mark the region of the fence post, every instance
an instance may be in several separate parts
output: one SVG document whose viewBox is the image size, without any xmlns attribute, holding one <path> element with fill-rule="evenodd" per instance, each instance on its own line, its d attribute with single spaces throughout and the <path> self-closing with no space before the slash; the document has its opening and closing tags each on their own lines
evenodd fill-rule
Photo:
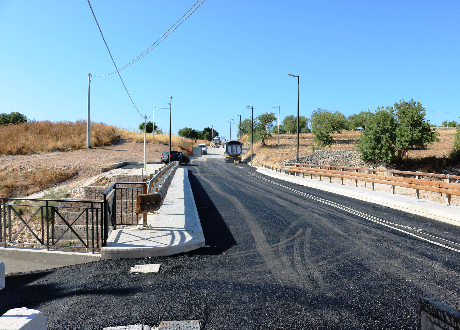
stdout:
<svg viewBox="0 0 460 330">
<path fill-rule="evenodd" d="M 147 226 L 147 213 L 143 213 L 143 226 Z M 142 190 L 143 194 L 147 194 L 147 187 L 145 184 L 142 188 Z"/>
<path fill-rule="evenodd" d="M 451 194 L 446 194 L 446 204 L 447 206 L 450 205 L 451 199 Z M 451 179 L 449 175 L 450 174 L 447 174 L 447 178 L 446 179 L 447 183 L 451 183 Z"/>
<path fill-rule="evenodd" d="M 372 182 L 371 185 L 371 189 L 374 190 L 374 182 Z M 375 172 L 373 169 L 371 172 L 374 176 Z"/>
<path fill-rule="evenodd" d="M 332 180 L 332 175 L 330 175 L 329 177 L 329 181 L 331 184 Z M 330 171 L 330 167 L 328 167 L 328 171 Z"/>
<path fill-rule="evenodd" d="M 46 247 L 47 245 L 47 249 L 49 252 L 49 245 L 50 247 L 49 240 L 49 214 L 48 205 L 48 201 L 46 201 L 45 204 L 45 218 L 46 224 L 47 238 L 47 242 Z"/>
<path fill-rule="evenodd" d="M 355 187 L 358 187 L 358 181 L 359 180 L 355 179 Z M 358 171 L 358 169 L 355 169 L 356 174 Z"/>
<path fill-rule="evenodd" d="M 3 215 L 4 203 L 3 199 L 1 200 L 0 209 L 0 245 L 3 241 L 3 229 L 5 225 L 3 223 L 3 219 L 4 219 Z"/>
<path fill-rule="evenodd" d="M 320 182 L 322 177 L 320 174 L 319 177 Z M 317 167 L 320 169 L 318 170 L 321 170 L 321 166 Z"/>
<path fill-rule="evenodd" d="M 342 175 L 341 180 L 341 185 L 344 185 L 344 179 Z M 345 169 L 341 168 L 340 171 L 343 172 L 344 170 Z"/>
<path fill-rule="evenodd" d="M 310 171 L 310 179 L 312 179 L 312 175 L 313 175 L 312 171 Z M 312 168 L 311 164 L 310 166 L 310 170 Z"/>
<path fill-rule="evenodd" d="M 416 199 L 419 199 L 419 189 L 416 189 L 415 194 Z M 420 178 L 419 175 L 416 175 L 416 179 L 418 180 Z"/>
<path fill-rule="evenodd" d="M 394 194 L 395 194 L 395 186 L 393 185 L 391 185 L 391 193 Z M 393 177 L 394 177 L 394 173 L 392 170 L 391 175 Z"/>
</svg>

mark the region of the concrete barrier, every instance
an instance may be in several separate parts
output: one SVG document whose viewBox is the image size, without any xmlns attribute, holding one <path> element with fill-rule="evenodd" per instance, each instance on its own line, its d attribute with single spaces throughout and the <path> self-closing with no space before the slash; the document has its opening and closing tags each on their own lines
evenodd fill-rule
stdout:
<svg viewBox="0 0 460 330">
<path fill-rule="evenodd" d="M 445 330 L 443 329 L 455 330 L 460 329 L 460 312 L 430 298 L 424 298 L 420 298 L 421 322 L 421 330 Z"/>
<path fill-rule="evenodd" d="M 31 309 L 23 308 L 16 308 L 10 310 L 0 317 L 0 329 L 11 330 L 47 330 L 47 321 L 45 315 L 39 311 Z"/>
<path fill-rule="evenodd" d="M 0 290 L 4 288 L 5 286 L 5 267 L 4 263 L 0 262 Z"/>
</svg>

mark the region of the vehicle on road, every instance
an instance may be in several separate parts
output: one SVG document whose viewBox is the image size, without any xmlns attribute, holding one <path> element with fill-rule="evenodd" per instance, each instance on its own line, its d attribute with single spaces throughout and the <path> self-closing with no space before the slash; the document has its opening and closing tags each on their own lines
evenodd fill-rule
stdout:
<svg viewBox="0 0 460 330">
<path fill-rule="evenodd" d="M 199 143 L 198 146 L 199 147 L 202 149 L 202 155 L 206 155 L 207 153 L 207 147 L 206 143 Z"/>
<path fill-rule="evenodd" d="M 225 152 L 224 150 L 225 157 L 225 161 L 228 162 L 240 163 L 241 159 L 241 155 L 243 150 L 243 145 L 241 142 L 237 141 L 228 141 L 225 145 Z"/>
<path fill-rule="evenodd" d="M 220 137 L 217 136 L 213 138 L 211 143 L 211 147 L 219 148 L 221 143 Z"/>
</svg>

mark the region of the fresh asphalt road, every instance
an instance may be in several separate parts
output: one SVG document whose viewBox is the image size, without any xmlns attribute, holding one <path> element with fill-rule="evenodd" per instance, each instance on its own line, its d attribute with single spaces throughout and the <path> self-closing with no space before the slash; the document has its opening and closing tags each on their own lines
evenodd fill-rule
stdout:
<svg viewBox="0 0 460 330">
<path fill-rule="evenodd" d="M 460 228 L 413 215 L 263 176 L 247 165 L 225 164 L 222 159 L 210 156 L 195 160 L 188 166 L 191 184 L 208 247 L 186 254 L 161 258 L 103 261 L 6 277 L 6 288 L 0 291 L 0 314 L 18 306 L 41 310 L 48 318 L 49 329 L 99 329 L 110 326 L 137 324 L 156 326 L 163 320 L 199 320 L 203 329 L 419 329 L 418 298 L 431 297 L 459 310 L 460 250 Z M 160 272 L 155 274 L 129 274 L 130 266 L 146 263 L 161 263 Z"/>
</svg>

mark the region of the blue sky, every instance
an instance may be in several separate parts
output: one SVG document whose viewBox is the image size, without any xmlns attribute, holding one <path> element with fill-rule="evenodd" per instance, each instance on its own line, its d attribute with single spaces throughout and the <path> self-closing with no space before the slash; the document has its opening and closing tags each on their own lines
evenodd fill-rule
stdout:
<svg viewBox="0 0 460 330">
<path fill-rule="evenodd" d="M 192 15 L 165 40 L 140 60 L 120 73 L 139 112 L 150 116 L 155 105 L 155 122 L 167 132 L 169 124 L 169 111 L 167 103 L 172 95 L 172 131 L 175 135 L 180 128 L 189 127 L 199 130 L 213 126 L 222 136 L 229 137 L 230 120 L 239 121 L 237 114 L 249 119 L 251 111 L 244 106 L 254 106 L 254 115 L 281 110 L 281 118 L 297 113 L 297 79 L 285 74 L 300 75 L 300 114 L 307 117 L 317 108 L 339 111 L 347 116 L 381 106 L 389 106 L 402 99 L 420 101 L 427 111 L 427 119 L 434 124 L 447 120 L 459 121 L 460 109 L 458 98 L 460 87 L 460 2 L 456 0 L 440 1 L 369 0 L 325 1 L 240 1 L 207 0 Z M 86 0 L 73 1 L 0 0 L 0 112 L 19 111 L 32 120 L 71 121 L 86 119 L 88 74 L 103 75 L 115 70 Z M 92 6 L 117 66 L 121 68 L 142 53 L 162 35 L 194 4 L 197 0 L 157 1 L 123 1 L 91 0 Z M 137 128 L 143 119 L 130 101 L 118 76 L 114 74 L 106 77 L 91 77 L 91 120 L 129 129 Z M 234 139 L 237 126 L 231 126 Z"/>
</svg>

